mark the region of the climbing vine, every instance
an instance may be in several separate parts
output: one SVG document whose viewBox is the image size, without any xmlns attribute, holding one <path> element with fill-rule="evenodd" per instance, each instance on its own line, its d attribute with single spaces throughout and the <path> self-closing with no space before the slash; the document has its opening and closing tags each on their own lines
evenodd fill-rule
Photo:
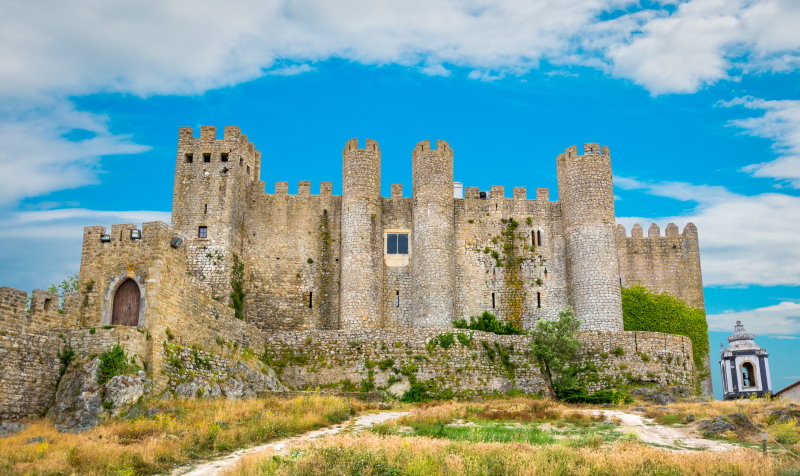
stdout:
<svg viewBox="0 0 800 476">
<path fill-rule="evenodd" d="M 543 264 L 545 260 L 536 250 L 533 246 L 528 245 L 526 241 L 527 235 L 518 231 L 519 222 L 512 218 L 504 219 L 500 220 L 503 226 L 501 234 L 492 238 L 492 243 L 500 247 L 500 251 L 487 247 L 483 250 L 485 254 L 489 254 L 495 261 L 496 266 L 503 269 L 503 275 L 505 290 L 503 298 L 504 316 L 506 321 L 521 328 L 524 311 L 524 304 L 526 295 L 525 288 L 525 281 L 523 277 L 523 263 L 530 262 L 537 266 Z M 537 280 L 536 284 L 540 285 L 542 280 Z"/>
<path fill-rule="evenodd" d="M 702 309 L 690 307 L 683 301 L 665 293 L 659 294 L 653 293 L 641 285 L 628 288 L 622 287 L 622 301 L 624 329 L 628 331 L 647 331 L 681 335 L 689 338 L 692 342 L 693 355 L 695 366 L 698 372 L 698 380 L 702 380 L 706 376 L 708 371 L 705 367 L 705 360 L 709 352 L 708 330 L 705 313 Z"/>
<path fill-rule="evenodd" d="M 231 276 L 230 280 L 231 288 L 230 299 L 231 297 L 230 307 L 234 309 L 236 319 L 244 320 L 244 301 L 245 297 L 244 284 L 244 265 L 237 254 L 233 252 L 233 260 L 231 270 Z"/>
</svg>

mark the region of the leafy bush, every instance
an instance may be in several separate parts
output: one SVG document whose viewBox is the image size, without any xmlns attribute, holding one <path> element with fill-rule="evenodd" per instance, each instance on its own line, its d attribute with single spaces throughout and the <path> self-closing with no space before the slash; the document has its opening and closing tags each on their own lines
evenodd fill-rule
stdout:
<svg viewBox="0 0 800 476">
<path fill-rule="evenodd" d="M 124 350 L 118 343 L 110 349 L 99 355 L 100 364 L 98 370 L 98 383 L 102 385 L 109 381 L 113 377 L 119 375 L 123 375 L 139 371 L 141 367 L 129 362 Z"/>
<path fill-rule="evenodd" d="M 708 371 L 704 367 L 704 363 L 709 351 L 708 329 L 705 313 L 702 309 L 689 307 L 681 300 L 665 293 L 659 294 L 653 293 L 641 286 L 636 286 L 629 288 L 622 288 L 622 299 L 624 330 L 629 331 L 643 331 L 658 332 L 686 336 L 692 341 L 693 353 L 695 368 L 699 371 Z"/>
<path fill-rule="evenodd" d="M 560 399 L 569 403 L 609 404 L 617 404 L 630 403 L 634 400 L 627 393 L 616 390 L 601 390 L 590 394 L 581 389 L 566 389 L 561 391 Z"/>
<path fill-rule="evenodd" d="M 244 302 L 245 298 L 244 283 L 244 265 L 237 254 L 233 253 L 232 260 L 230 284 L 232 290 L 230 294 L 230 307 L 234 309 L 235 317 L 240 320 L 244 320 Z"/>
<path fill-rule="evenodd" d="M 510 322 L 505 322 L 500 320 L 492 313 L 488 311 L 484 311 L 480 316 L 471 316 L 469 322 L 464 319 L 453 321 L 453 327 L 461 329 L 467 329 L 494 333 L 501 335 L 520 335 L 525 334 L 525 331 L 515 324 Z"/>
</svg>

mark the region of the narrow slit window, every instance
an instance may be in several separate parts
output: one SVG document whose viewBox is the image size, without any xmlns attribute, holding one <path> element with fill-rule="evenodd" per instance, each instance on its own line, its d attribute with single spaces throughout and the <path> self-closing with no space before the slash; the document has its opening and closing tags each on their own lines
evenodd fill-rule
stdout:
<svg viewBox="0 0 800 476">
<path fill-rule="evenodd" d="M 308 297 L 308 307 L 309 309 L 313 308 L 313 292 L 309 292 Z"/>
<path fill-rule="evenodd" d="M 186 153 L 185 156 L 185 162 L 188 163 L 192 163 L 193 161 L 193 154 L 191 153 Z"/>
<path fill-rule="evenodd" d="M 239 163 L 240 166 L 243 166 L 244 162 L 243 164 L 243 158 L 240 158 Z"/>
<path fill-rule="evenodd" d="M 250 167 L 248 164 L 246 167 L 246 171 L 249 176 L 250 173 Z"/>
<path fill-rule="evenodd" d="M 536 247 L 536 233 L 533 229 L 531 232 L 531 245 L 534 247 Z"/>
<path fill-rule="evenodd" d="M 211 154 L 209 153 L 204 153 L 203 156 L 203 162 L 211 162 Z"/>
<path fill-rule="evenodd" d="M 537 236 L 537 244 L 538 246 L 542 246 L 543 243 L 542 238 L 542 232 L 541 230 L 537 230 L 536 234 Z"/>
<path fill-rule="evenodd" d="M 228 162 L 229 160 L 229 154 L 224 152 L 222 153 L 221 154 L 221 162 Z"/>
<path fill-rule="evenodd" d="M 208 233 L 207 226 L 199 226 L 198 229 L 198 237 L 201 238 L 207 238 Z"/>
<path fill-rule="evenodd" d="M 495 297 L 495 293 L 491 293 L 491 300 L 492 308 L 494 309 L 496 304 Z"/>
<path fill-rule="evenodd" d="M 395 302 L 395 306 L 398 307 L 399 307 L 400 303 L 400 295 L 399 290 L 396 291 Z"/>
<path fill-rule="evenodd" d="M 208 205 L 206 204 L 204 204 L 204 213 L 206 213 L 207 215 L 208 211 Z"/>
<path fill-rule="evenodd" d="M 537 308 L 541 308 L 541 293 L 539 292 L 537 292 Z"/>
<path fill-rule="evenodd" d="M 408 254 L 408 233 L 386 233 L 386 254 Z"/>
</svg>

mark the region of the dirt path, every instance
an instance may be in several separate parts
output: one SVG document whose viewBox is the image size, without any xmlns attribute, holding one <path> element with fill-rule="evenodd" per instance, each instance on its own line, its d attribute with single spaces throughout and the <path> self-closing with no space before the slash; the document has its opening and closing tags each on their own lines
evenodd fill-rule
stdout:
<svg viewBox="0 0 800 476">
<path fill-rule="evenodd" d="M 312 431 L 293 437 L 275 441 L 262 445 L 237 451 L 221 458 L 203 463 L 178 468 L 170 473 L 173 476 L 209 476 L 216 475 L 238 463 L 243 457 L 271 449 L 276 453 L 284 453 L 291 444 L 327 437 L 346 431 L 357 431 L 404 416 L 409 412 L 378 412 L 362 415 L 344 423 L 331 426 Z"/>
<path fill-rule="evenodd" d="M 618 419 L 621 425 L 618 431 L 634 433 L 639 439 L 645 443 L 678 451 L 702 450 L 716 452 L 733 450 L 739 447 L 724 442 L 699 438 L 693 435 L 690 428 L 684 427 L 669 427 L 656 424 L 651 420 L 635 414 L 614 410 L 593 410 L 592 415 L 601 414 L 610 419 Z"/>
</svg>

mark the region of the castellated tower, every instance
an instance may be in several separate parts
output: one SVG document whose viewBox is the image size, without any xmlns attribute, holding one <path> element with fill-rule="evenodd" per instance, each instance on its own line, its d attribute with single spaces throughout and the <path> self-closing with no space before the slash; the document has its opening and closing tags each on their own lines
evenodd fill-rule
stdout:
<svg viewBox="0 0 800 476">
<path fill-rule="evenodd" d="M 453 179 L 453 152 L 446 141 L 438 140 L 436 150 L 431 149 L 429 141 L 418 142 L 412 153 L 413 207 L 413 225 L 411 255 L 412 282 L 414 287 L 413 326 L 425 328 L 450 327 L 454 317 L 456 288 L 455 265 L 455 250 Z"/>
<path fill-rule="evenodd" d="M 258 180 L 260 169 L 260 154 L 237 127 L 225 127 L 223 139 L 216 138 L 216 128 L 203 126 L 198 137 L 194 137 L 192 127 L 181 127 L 179 131 L 173 199 L 172 223 L 175 230 L 185 238 L 188 255 L 188 267 L 193 281 L 213 297 L 228 303 L 230 291 L 230 275 L 233 252 L 241 257 L 247 202 L 252 184 Z"/>
<path fill-rule="evenodd" d="M 566 248 L 569 302 L 574 308 L 583 330 L 599 330 L 622 331 L 623 327 L 618 256 L 615 238 L 615 217 L 611 166 L 609 149 L 594 143 L 586 143 L 584 147 L 584 155 L 578 155 L 576 146 L 572 146 L 557 157 L 557 176 Z"/>
<path fill-rule="evenodd" d="M 343 185 L 341 231 L 341 253 L 342 259 L 340 281 L 341 304 L 340 311 L 340 329 L 372 329 L 380 327 L 382 322 L 383 240 L 381 225 L 382 219 L 380 180 L 381 159 L 380 150 L 376 141 L 367 138 L 365 149 L 358 148 L 358 139 L 352 139 L 347 142 L 343 152 Z"/>
</svg>

